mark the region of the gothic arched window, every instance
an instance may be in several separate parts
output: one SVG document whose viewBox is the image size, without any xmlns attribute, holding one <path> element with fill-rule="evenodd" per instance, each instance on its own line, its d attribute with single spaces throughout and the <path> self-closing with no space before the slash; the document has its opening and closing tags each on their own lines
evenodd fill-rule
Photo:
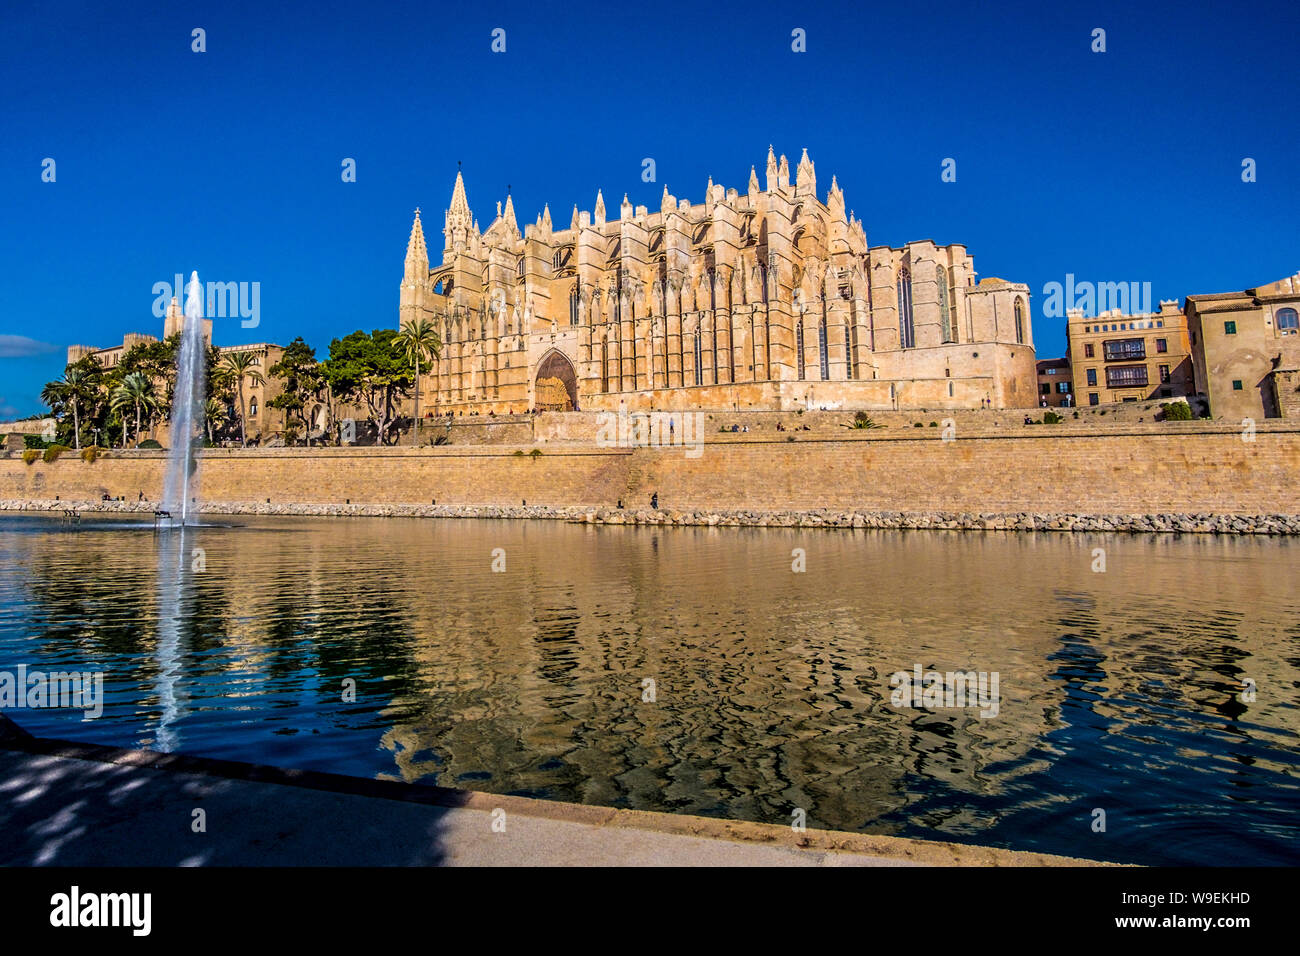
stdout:
<svg viewBox="0 0 1300 956">
<path fill-rule="evenodd" d="M 575 283 L 570 292 L 569 299 L 569 307 L 570 321 L 571 325 L 575 326 L 579 324 L 579 293 L 577 284 Z"/>
<path fill-rule="evenodd" d="M 525 265 L 525 261 L 522 257 L 518 260 L 517 267 L 517 278 L 524 278 Z"/>
<path fill-rule="evenodd" d="M 827 327 L 826 302 L 823 298 L 823 314 L 819 324 L 818 335 L 819 359 L 821 380 L 829 380 L 828 333 Z"/>
<path fill-rule="evenodd" d="M 797 323 L 796 338 L 797 368 L 799 380 L 805 380 L 804 341 L 804 329 L 802 317 Z"/>
<path fill-rule="evenodd" d="M 1023 345 L 1024 339 L 1024 327 L 1023 300 L 1017 297 L 1014 303 L 1014 315 L 1016 342 Z"/>
<path fill-rule="evenodd" d="M 899 319 L 899 326 L 900 348 L 911 348 L 915 346 L 915 334 L 912 304 L 912 285 L 910 271 L 905 265 L 898 274 L 897 287 L 897 292 Z"/>
<path fill-rule="evenodd" d="M 949 324 L 952 336 L 952 342 L 956 343 L 959 339 L 957 311 L 957 301 L 956 286 L 952 271 L 950 268 L 948 278 L 949 320 Z"/>
<path fill-rule="evenodd" d="M 693 344 L 694 352 L 694 373 L 695 385 L 703 385 L 702 368 L 702 348 L 701 333 L 698 327 L 694 333 L 694 340 Z"/>
<path fill-rule="evenodd" d="M 946 271 L 942 265 L 936 267 L 936 280 L 938 287 L 938 297 L 942 329 L 942 342 L 947 343 L 954 341 L 952 331 L 952 323 L 949 306 L 949 291 Z"/>
<path fill-rule="evenodd" d="M 758 354 L 756 336 L 756 324 L 754 319 L 751 314 L 749 326 L 750 358 L 750 379 L 757 380 L 760 378 L 758 366 Z"/>
</svg>

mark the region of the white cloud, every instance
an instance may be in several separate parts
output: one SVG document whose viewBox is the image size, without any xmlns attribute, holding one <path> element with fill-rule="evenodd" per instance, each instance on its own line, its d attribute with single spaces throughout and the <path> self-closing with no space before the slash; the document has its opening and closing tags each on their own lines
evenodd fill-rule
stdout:
<svg viewBox="0 0 1300 956">
<path fill-rule="evenodd" d="M 48 354 L 58 351 L 58 346 L 30 338 L 25 336 L 0 334 L 0 358 L 20 358 Z"/>
</svg>

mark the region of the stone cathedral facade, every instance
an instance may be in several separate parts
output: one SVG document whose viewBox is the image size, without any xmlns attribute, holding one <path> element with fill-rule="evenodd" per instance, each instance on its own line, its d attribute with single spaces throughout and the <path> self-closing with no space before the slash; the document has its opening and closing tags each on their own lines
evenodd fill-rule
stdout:
<svg viewBox="0 0 1300 956">
<path fill-rule="evenodd" d="M 788 161 L 768 150 L 765 189 L 753 168 L 744 193 L 709 181 L 701 204 L 664 193 L 658 211 L 624 201 L 611 219 L 599 192 L 592 212 L 574 209 L 567 228 L 555 229 L 549 207 L 521 231 L 510 195 L 485 232 L 479 230 L 459 172 L 445 216 L 441 262 L 431 265 L 418 208 L 410 235 L 400 291 L 399 322 L 423 318 L 435 326 L 443 344 L 441 354 L 420 383 L 422 410 L 429 414 L 516 413 L 534 410 L 841 409 L 1028 407 L 1036 405 L 1036 374 L 1027 285 L 989 278 L 976 282 L 973 260 L 963 245 L 915 241 L 899 247 L 871 246 L 835 179 L 820 199 L 815 169 L 805 150 L 792 183 Z"/>
</svg>

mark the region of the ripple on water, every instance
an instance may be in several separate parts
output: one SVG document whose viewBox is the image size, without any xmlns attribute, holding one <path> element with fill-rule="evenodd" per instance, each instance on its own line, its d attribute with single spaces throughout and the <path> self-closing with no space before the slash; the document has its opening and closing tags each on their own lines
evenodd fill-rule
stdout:
<svg viewBox="0 0 1300 956">
<path fill-rule="evenodd" d="M 1001 535 L 739 529 L 594 528 L 547 522 L 249 519 L 157 537 L 149 526 L 106 518 L 72 530 L 44 517 L 0 517 L 0 665 L 104 671 L 105 716 L 88 722 L 67 711 L 27 711 L 17 716 L 32 732 L 128 746 L 169 747 L 226 758 L 608 805 L 787 823 L 800 807 L 812 826 L 962 840 L 1145 863 L 1293 862 L 1299 717 L 1293 692 L 1300 673 L 1294 589 L 1300 546 L 1287 540 L 1119 536 Z M 894 706 L 890 676 L 915 669 L 998 673 L 998 714 Z M 1090 549 L 1101 539 L 1107 549 L 1109 572 L 1092 574 Z M 186 552 L 203 547 L 207 571 L 191 571 Z M 792 548 L 807 550 L 807 573 L 791 572 Z M 491 572 L 493 549 L 506 549 L 508 572 Z M 1095 809 L 1107 810 L 1107 832 L 1092 832 Z M 1259 692 L 1243 700 L 1247 678 Z"/>
</svg>

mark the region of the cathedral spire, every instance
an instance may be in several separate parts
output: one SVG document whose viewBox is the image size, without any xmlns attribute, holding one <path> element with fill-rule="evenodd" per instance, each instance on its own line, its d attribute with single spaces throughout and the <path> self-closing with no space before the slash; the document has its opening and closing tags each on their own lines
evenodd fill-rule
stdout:
<svg viewBox="0 0 1300 956">
<path fill-rule="evenodd" d="M 816 197 L 816 183 L 815 168 L 807 153 L 808 149 L 804 148 L 796 173 L 796 194 L 801 195 L 807 194 Z"/>
<path fill-rule="evenodd" d="M 751 175 L 749 179 L 747 191 L 751 196 L 760 192 L 759 182 L 755 167 L 751 165 Z"/>
<path fill-rule="evenodd" d="M 462 173 L 458 170 L 453 190 L 453 194 L 448 213 L 462 215 L 468 218 L 470 214 L 470 208 L 467 199 Z"/>
<path fill-rule="evenodd" d="M 544 208 L 541 220 L 542 224 L 547 231 L 551 230 L 553 226 L 551 215 L 549 211 L 549 204 L 544 204 Z"/>
<path fill-rule="evenodd" d="M 405 262 L 408 273 L 415 277 L 427 276 L 428 264 L 428 254 L 420 216 L 420 211 L 418 206 L 415 211 L 413 223 L 408 240 L 408 245 Z M 424 269 L 422 273 L 417 270 Z"/>
<path fill-rule="evenodd" d="M 837 178 L 833 175 L 831 185 L 827 195 L 826 204 L 832 215 L 841 221 L 845 221 L 845 201 L 843 192 L 838 185 Z"/>
<path fill-rule="evenodd" d="M 506 224 L 514 234 L 518 234 L 519 230 L 511 196 L 508 192 L 503 215 Z"/>
<path fill-rule="evenodd" d="M 462 173 L 458 169 L 450 205 L 445 214 L 445 248 L 449 250 L 459 246 L 463 248 L 467 242 L 470 232 L 474 230 L 474 220 L 467 199 Z"/>
<path fill-rule="evenodd" d="M 766 164 L 766 187 L 767 191 L 771 192 L 775 190 L 778 184 L 778 169 L 776 157 L 772 146 L 770 144 Z"/>
<path fill-rule="evenodd" d="M 606 209 L 603 198 L 602 192 L 598 188 L 598 194 L 596 200 L 594 211 L 594 223 L 598 228 L 606 223 Z"/>
<path fill-rule="evenodd" d="M 570 226 L 570 229 L 576 233 L 580 225 L 580 219 L 578 207 L 575 203 L 573 210 Z"/>
</svg>

